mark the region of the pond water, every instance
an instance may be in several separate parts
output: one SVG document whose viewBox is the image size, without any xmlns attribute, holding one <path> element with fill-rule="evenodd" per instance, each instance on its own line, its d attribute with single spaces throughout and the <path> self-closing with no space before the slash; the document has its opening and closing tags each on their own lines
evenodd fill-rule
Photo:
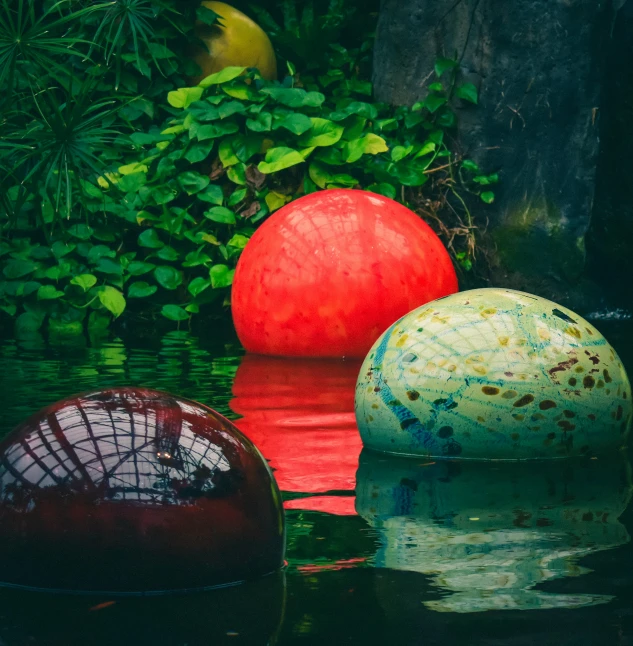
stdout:
<svg viewBox="0 0 633 646">
<path fill-rule="evenodd" d="M 256 443 L 273 468 L 284 497 L 288 535 L 285 572 L 253 584 L 198 594 L 147 598 L 119 598 L 57 595 L 0 589 L 0 646 L 112 644 L 190 646 L 231 643 L 254 644 L 633 644 L 633 521 L 631 455 L 619 455 L 608 459 L 537 464 L 484 464 L 386 458 L 362 452 L 352 410 L 358 362 L 288 360 L 245 355 L 231 332 L 207 340 L 187 332 L 173 332 L 160 337 L 49 339 L 38 337 L 0 340 L 0 436 L 41 407 L 77 392 L 117 385 L 136 385 L 164 390 L 207 404 L 233 420 Z M 632 322 L 624 320 L 595 321 L 633 373 Z"/>
</svg>

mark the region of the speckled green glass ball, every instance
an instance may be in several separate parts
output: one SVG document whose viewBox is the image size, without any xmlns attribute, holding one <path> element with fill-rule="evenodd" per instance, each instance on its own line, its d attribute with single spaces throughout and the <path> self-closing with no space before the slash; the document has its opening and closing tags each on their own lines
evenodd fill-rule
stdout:
<svg viewBox="0 0 633 646">
<path fill-rule="evenodd" d="M 632 417 L 631 389 L 626 372 L 616 352 L 595 327 L 575 313 L 544 298 L 507 289 L 480 289 L 454 294 L 421 306 L 396 322 L 377 340 L 363 363 L 356 387 L 356 417 L 364 445 L 373 450 L 398 454 L 487 459 L 557 458 L 578 455 L 595 455 L 624 445 Z"/>
</svg>

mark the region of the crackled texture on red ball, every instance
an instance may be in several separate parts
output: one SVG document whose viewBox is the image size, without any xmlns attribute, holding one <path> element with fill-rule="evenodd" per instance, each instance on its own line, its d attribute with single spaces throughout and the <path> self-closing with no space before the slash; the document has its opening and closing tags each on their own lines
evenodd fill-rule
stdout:
<svg viewBox="0 0 633 646">
<path fill-rule="evenodd" d="M 256 448 L 228 420 L 207 407 L 160 392 L 143 389 L 120 388 L 75 396 L 40 411 L 15 430 L 0 446 L 0 583 L 70 590 L 140 592 L 207 587 L 256 578 L 282 566 L 285 536 L 280 496 L 270 470 Z"/>
<path fill-rule="evenodd" d="M 415 308 L 437 298 L 458 291 L 457 278 L 447 251 L 430 227 L 406 207 L 385 197 L 361 190 L 328 190 L 311 194 L 290 203 L 271 216 L 252 237 L 239 260 L 233 285 L 232 306 L 235 325 L 240 339 L 247 350 L 257 353 L 290 356 L 363 357 L 380 334 L 398 318 Z"/>
</svg>

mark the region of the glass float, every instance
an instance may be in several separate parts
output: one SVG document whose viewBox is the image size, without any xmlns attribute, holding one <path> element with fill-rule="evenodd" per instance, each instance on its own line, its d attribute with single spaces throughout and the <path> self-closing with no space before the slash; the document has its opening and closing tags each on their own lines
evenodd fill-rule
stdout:
<svg viewBox="0 0 633 646">
<path fill-rule="evenodd" d="M 147 389 L 119 388 L 75 396 L 43 409 L 17 428 L 0 445 L 0 584 L 42 589 L 144 593 L 213 587 L 252 579 L 274 572 L 282 566 L 285 540 L 284 518 L 280 494 L 267 464 L 253 444 L 227 420 L 206 406 Z"/>
<path fill-rule="evenodd" d="M 556 458 L 577 455 L 592 455 L 624 446 L 630 428 L 632 412 L 631 390 L 627 374 L 616 352 L 595 327 L 570 310 L 542 298 L 508 289 L 478 289 L 448 296 L 414 310 L 395 323 L 378 339 L 363 363 L 356 387 L 356 416 L 364 445 L 374 450 L 400 454 L 489 459 Z"/>
<path fill-rule="evenodd" d="M 457 278 L 448 253 L 432 229 L 409 209 L 391 199 L 364 190 L 321 190 L 295 200 L 276 212 L 255 232 L 238 261 L 232 290 L 232 311 L 238 336 L 248 351 L 260 354 L 313 357 L 364 357 L 374 341 L 396 319 L 420 305 L 457 290 Z"/>
<path fill-rule="evenodd" d="M 225 3 L 213 1 L 202 1 L 201 6 L 216 13 L 219 17 L 214 24 L 208 25 L 198 21 L 195 29 L 196 37 L 205 44 L 206 50 L 199 46 L 195 50 L 192 57 L 202 70 L 201 75 L 191 80 L 196 84 L 206 77 L 230 66 L 240 67 L 257 68 L 264 79 L 273 80 L 277 79 L 277 66 L 275 53 L 269 37 L 253 20 L 237 9 Z"/>
</svg>

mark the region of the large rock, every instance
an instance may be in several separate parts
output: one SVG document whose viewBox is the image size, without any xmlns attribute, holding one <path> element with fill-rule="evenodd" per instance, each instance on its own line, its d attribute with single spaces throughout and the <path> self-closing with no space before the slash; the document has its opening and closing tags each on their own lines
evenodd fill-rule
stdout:
<svg viewBox="0 0 633 646">
<path fill-rule="evenodd" d="M 498 264 L 493 277 L 494 282 L 531 290 L 563 300 L 582 272 L 585 262 L 585 235 L 590 224 L 599 146 L 598 121 L 604 58 L 619 0 L 473 0 L 382 0 L 375 50 L 374 75 L 377 99 L 396 104 L 411 104 L 423 97 L 437 56 L 458 57 L 464 78 L 480 87 L 480 106 L 459 105 L 459 140 L 462 151 L 488 171 L 498 171 L 501 177 L 494 206 L 476 205 L 477 212 L 485 213 L 480 222 L 488 216 Z"/>
<path fill-rule="evenodd" d="M 633 268 L 630 261 L 633 236 L 633 186 L 630 160 L 633 137 L 633 36 L 633 0 L 628 0 L 618 15 L 608 53 L 601 110 L 601 149 L 598 164 L 596 195 L 591 226 L 588 237 L 588 252 L 594 274 L 601 277 L 603 283 L 617 288 L 614 297 L 630 301 Z"/>
</svg>

